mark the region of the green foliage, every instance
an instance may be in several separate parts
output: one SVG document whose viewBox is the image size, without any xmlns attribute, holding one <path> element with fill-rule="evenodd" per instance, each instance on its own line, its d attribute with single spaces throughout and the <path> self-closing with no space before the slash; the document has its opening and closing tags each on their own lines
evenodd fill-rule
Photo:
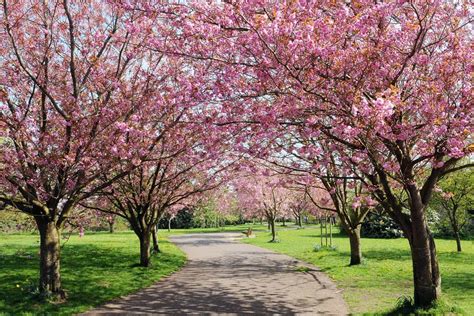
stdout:
<svg viewBox="0 0 474 316">
<path fill-rule="evenodd" d="M 171 221 L 171 228 L 176 229 L 205 228 L 219 228 L 228 225 L 238 225 L 246 223 L 239 214 L 227 214 L 223 215 L 220 211 L 217 210 L 214 200 L 210 200 L 203 204 L 199 205 L 193 209 L 185 208 L 179 211 L 175 217 Z M 163 217 L 159 223 L 159 228 L 164 229 L 168 229 L 168 217 Z"/>
<path fill-rule="evenodd" d="M 219 227 L 222 225 L 223 217 L 217 209 L 216 204 L 214 200 L 210 199 L 204 203 L 197 206 L 194 211 L 194 217 L 193 219 L 194 223 L 194 227 L 200 227 L 204 228 L 211 227 Z"/>
<path fill-rule="evenodd" d="M 361 228 L 361 236 L 371 238 L 398 238 L 403 237 L 403 233 L 400 229 L 398 225 L 388 216 L 378 212 L 372 212 L 367 215 Z"/>
<path fill-rule="evenodd" d="M 473 216 L 470 212 L 474 211 L 474 168 L 470 168 L 450 174 L 439 181 L 439 190 L 435 192 L 431 201 L 430 206 L 436 218 L 432 226 L 437 235 L 454 237 L 454 229 L 453 224 L 458 226 L 459 232 L 462 237 L 470 237 L 474 232 L 474 220 Z"/>
<path fill-rule="evenodd" d="M 301 230 L 280 230 L 279 235 L 281 239 L 281 243 L 268 243 L 268 233 L 256 233 L 256 238 L 243 240 L 245 242 L 283 253 L 315 265 L 334 279 L 340 288 L 344 289 L 344 296 L 353 314 L 378 312 L 383 313 L 393 309 L 398 297 L 413 295 L 412 266 L 409 244 L 405 238 L 393 239 L 362 238 L 361 243 L 364 260 L 364 264 L 355 266 L 349 266 L 350 250 L 349 239 L 336 233 L 333 238 L 333 244 L 338 247 L 338 251 L 314 251 L 314 244 L 320 240 L 319 228 L 314 226 Z M 456 253 L 455 248 L 455 241 L 446 239 L 436 239 L 439 260 L 442 277 L 443 300 L 454 302 L 468 315 L 474 315 L 474 284 L 471 279 L 474 274 L 474 243 L 466 242 L 462 253 Z"/>
<path fill-rule="evenodd" d="M 63 285 L 68 295 L 68 302 L 61 304 L 41 303 L 35 292 L 37 282 L 39 265 L 38 250 L 38 235 L 15 234 L 1 235 L 0 240 L 0 313 L 15 315 L 28 313 L 35 314 L 61 314 L 68 315 L 82 312 L 117 297 L 131 293 L 139 289 L 150 285 L 180 268 L 185 263 L 185 256 L 179 249 L 164 238 L 160 238 L 160 246 L 163 252 L 152 257 L 152 268 L 132 267 L 139 260 L 139 247 L 138 240 L 132 232 L 102 233 L 94 233 L 86 232 L 85 236 L 80 238 L 76 235 L 72 236 L 63 246 L 62 259 L 62 277 Z"/>
<path fill-rule="evenodd" d="M 194 218 L 194 211 L 191 209 L 186 207 L 178 211 L 176 215 L 172 218 L 170 224 L 170 228 L 175 229 L 189 229 L 195 227 Z M 159 229 L 168 229 L 169 214 L 160 219 L 158 225 Z"/>
<path fill-rule="evenodd" d="M 36 225 L 32 217 L 20 212 L 12 210 L 0 210 L 0 232 L 6 233 L 19 232 L 32 232 L 36 230 Z"/>
</svg>

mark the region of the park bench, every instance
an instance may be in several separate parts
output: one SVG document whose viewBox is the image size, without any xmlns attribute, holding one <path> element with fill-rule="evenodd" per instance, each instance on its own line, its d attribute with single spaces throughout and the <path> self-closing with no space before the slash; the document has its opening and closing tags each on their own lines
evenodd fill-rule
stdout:
<svg viewBox="0 0 474 316">
<path fill-rule="evenodd" d="M 242 232 L 245 236 L 246 234 L 246 237 L 251 237 L 249 236 L 253 235 L 252 229 L 250 226 L 248 229 Z"/>
</svg>

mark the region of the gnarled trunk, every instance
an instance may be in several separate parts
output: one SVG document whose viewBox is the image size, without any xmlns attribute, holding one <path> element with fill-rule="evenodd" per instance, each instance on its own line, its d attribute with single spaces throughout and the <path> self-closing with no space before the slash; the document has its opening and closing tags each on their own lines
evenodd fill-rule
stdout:
<svg viewBox="0 0 474 316">
<path fill-rule="evenodd" d="M 414 295 L 415 305 L 421 307 L 427 307 L 433 304 L 440 297 L 441 291 L 441 280 L 435 244 L 433 237 L 427 226 L 424 215 L 421 211 L 413 214 L 412 210 L 411 234 L 410 243 L 413 267 L 414 287 Z"/>
<path fill-rule="evenodd" d="M 149 267 L 150 265 L 150 258 L 151 254 L 150 249 L 150 233 L 145 232 L 139 237 L 140 241 L 140 265 L 144 267 Z"/>
<path fill-rule="evenodd" d="M 52 295 L 63 299 L 65 298 L 65 294 L 61 287 L 60 264 L 60 231 L 57 227 L 54 221 L 50 221 L 48 218 L 40 217 L 35 217 L 40 236 L 40 270 L 39 289 L 41 294 L 46 295 Z"/>
<path fill-rule="evenodd" d="M 362 256 L 360 238 L 360 229 L 361 229 L 360 225 L 355 229 L 347 229 L 348 234 L 350 242 L 350 250 L 351 254 L 350 265 L 356 265 L 361 264 Z"/>
</svg>

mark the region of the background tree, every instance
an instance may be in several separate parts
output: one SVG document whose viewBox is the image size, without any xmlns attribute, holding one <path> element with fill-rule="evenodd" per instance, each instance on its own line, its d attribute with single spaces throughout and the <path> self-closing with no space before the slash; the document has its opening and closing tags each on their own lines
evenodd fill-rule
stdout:
<svg viewBox="0 0 474 316">
<path fill-rule="evenodd" d="M 219 185 L 223 180 L 222 173 L 231 163 L 231 159 L 224 162 L 213 160 L 215 152 L 211 150 L 202 151 L 202 134 L 198 134 L 196 129 L 186 130 L 187 124 L 178 124 L 175 131 L 168 130 L 160 143 L 156 145 L 154 153 L 149 156 L 149 161 L 144 163 L 100 193 L 101 198 L 105 201 L 105 205 L 94 203 L 84 205 L 87 207 L 111 214 L 117 215 L 127 220 L 140 241 L 140 265 L 146 267 L 150 266 L 151 248 L 151 243 L 153 240 L 153 250 L 159 253 L 158 241 L 156 230 L 157 225 L 166 212 L 170 212 L 179 205 L 183 206 L 196 196 Z"/>
<path fill-rule="evenodd" d="M 60 232 L 77 204 L 112 183 L 135 167 L 146 154 L 156 135 L 147 135 L 147 131 L 141 129 L 141 110 L 145 107 L 159 107 L 161 100 L 147 93 L 150 84 L 161 86 L 159 82 L 151 82 L 150 72 L 159 72 L 158 56 L 151 56 L 141 44 L 151 34 L 150 19 L 143 14 L 126 12 L 115 2 L 93 1 L 83 2 L 55 1 L 5 1 L 1 2 L 0 21 L 0 137 L 3 141 L 0 146 L 0 200 L 4 206 L 11 206 L 35 218 L 40 235 L 40 268 L 39 289 L 44 296 L 65 297 L 60 278 Z M 111 176 L 104 181 L 100 175 L 107 171 Z"/>
<path fill-rule="evenodd" d="M 238 4 L 229 2 L 214 6 L 198 4 L 189 11 L 182 35 L 184 44 L 179 47 L 191 58 L 199 58 L 208 62 L 216 83 L 217 96 L 228 101 L 222 120 L 227 123 L 257 125 L 264 127 L 254 134 L 266 141 L 259 141 L 263 148 L 274 139 L 275 126 L 298 126 L 322 135 L 335 146 L 332 150 L 347 158 L 356 173 L 377 200 L 402 229 L 410 245 L 413 265 L 415 306 L 427 307 L 440 297 L 441 281 L 435 243 L 426 221 L 426 211 L 437 182 L 441 177 L 461 169 L 455 162 L 474 150 L 470 136 L 473 125 L 473 112 L 470 51 L 472 12 L 468 1 L 452 2 L 436 1 L 431 3 L 391 2 L 374 4 L 367 2 L 298 1 L 266 2 L 243 1 Z M 243 118 L 239 115 L 244 108 L 248 115 Z"/>
<path fill-rule="evenodd" d="M 236 179 L 233 183 L 237 196 L 239 207 L 247 210 L 253 214 L 263 213 L 269 224 L 272 236 L 271 242 L 277 242 L 275 225 L 276 219 L 289 209 L 288 205 L 289 201 L 290 190 L 286 187 L 288 180 L 282 176 L 277 174 L 270 174 L 269 170 L 261 169 L 255 169 L 251 167 L 250 170 L 254 170 L 252 175 L 244 175 Z"/>
<path fill-rule="evenodd" d="M 440 181 L 431 204 L 430 205 L 437 211 L 440 218 L 438 226 L 450 227 L 450 233 L 456 238 L 457 250 L 459 253 L 462 249 L 461 244 L 461 232 L 470 222 L 470 217 L 469 210 L 474 209 L 474 169 L 471 168 L 460 173 L 448 175 Z M 445 223 L 448 225 L 443 225 Z"/>
<path fill-rule="evenodd" d="M 350 265 L 361 264 L 362 256 L 360 238 L 361 225 L 369 211 L 376 203 L 372 198 L 370 192 L 364 182 L 359 179 L 360 175 L 354 173 L 347 157 L 341 155 L 330 142 L 313 133 L 300 128 L 295 129 L 288 127 L 282 135 L 274 140 L 273 148 L 274 154 L 269 155 L 266 159 L 276 166 L 290 171 L 298 184 L 306 188 L 307 196 L 314 206 L 321 211 L 332 212 L 338 215 L 342 227 L 349 237 L 351 252 Z M 321 203 L 327 199 L 331 199 L 331 203 Z"/>
<path fill-rule="evenodd" d="M 296 224 L 302 229 L 302 217 L 309 214 L 311 209 L 314 207 L 305 191 L 302 192 L 294 190 L 292 193 L 289 204 L 289 208 L 294 216 Z"/>
</svg>

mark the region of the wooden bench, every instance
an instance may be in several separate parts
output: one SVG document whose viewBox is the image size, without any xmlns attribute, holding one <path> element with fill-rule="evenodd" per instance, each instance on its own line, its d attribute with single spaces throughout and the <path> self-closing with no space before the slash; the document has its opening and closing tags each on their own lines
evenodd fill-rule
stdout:
<svg viewBox="0 0 474 316">
<path fill-rule="evenodd" d="M 245 236 L 246 234 L 246 237 L 249 237 L 253 234 L 252 229 L 250 226 L 247 230 L 242 232 Z"/>
</svg>

